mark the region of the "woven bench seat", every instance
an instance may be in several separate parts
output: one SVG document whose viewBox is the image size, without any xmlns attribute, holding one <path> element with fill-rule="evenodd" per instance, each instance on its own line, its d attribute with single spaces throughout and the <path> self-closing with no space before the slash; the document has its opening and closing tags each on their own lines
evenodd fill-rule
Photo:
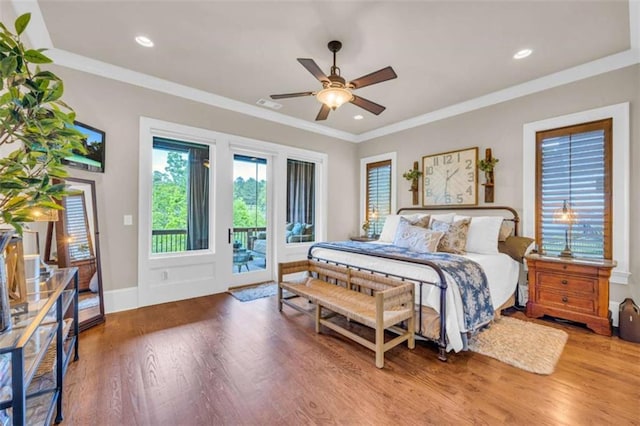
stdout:
<svg viewBox="0 0 640 426">
<path fill-rule="evenodd" d="M 278 307 L 281 312 L 283 303 L 304 313 L 309 313 L 283 297 L 283 289 L 306 299 L 315 304 L 315 312 L 316 332 L 320 333 L 320 326 L 323 325 L 376 352 L 376 366 L 381 369 L 384 365 L 384 352 L 407 340 L 409 348 L 414 348 L 414 285 L 379 275 L 359 271 L 309 260 L 306 261 L 283 263 L 279 264 Z M 371 342 L 340 326 L 322 317 L 322 308 L 375 329 L 376 333 L 375 342 Z M 316 275 L 318 278 L 310 277 L 302 281 L 285 281 L 284 277 L 289 274 L 304 272 Z M 385 343 L 383 330 L 392 328 L 399 336 Z M 408 325 L 406 331 L 394 326 L 406 320 Z"/>
</svg>

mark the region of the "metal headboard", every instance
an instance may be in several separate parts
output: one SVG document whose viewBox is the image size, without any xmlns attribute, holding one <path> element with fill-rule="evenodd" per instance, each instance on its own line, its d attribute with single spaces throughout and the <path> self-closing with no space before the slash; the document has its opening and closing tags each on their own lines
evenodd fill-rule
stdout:
<svg viewBox="0 0 640 426">
<path fill-rule="evenodd" d="M 426 213 L 436 211 L 456 212 L 467 211 L 496 211 L 507 212 L 513 217 L 506 217 L 503 219 L 514 223 L 514 235 L 518 237 L 518 231 L 520 219 L 516 210 L 507 206 L 432 206 L 424 206 L 422 207 L 402 207 L 397 210 L 397 214 L 400 214 L 408 212 L 424 212 Z"/>
</svg>

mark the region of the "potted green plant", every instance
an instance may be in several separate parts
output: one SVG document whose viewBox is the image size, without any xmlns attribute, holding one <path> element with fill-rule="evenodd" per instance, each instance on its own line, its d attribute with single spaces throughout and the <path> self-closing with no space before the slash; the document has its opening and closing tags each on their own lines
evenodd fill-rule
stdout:
<svg viewBox="0 0 640 426">
<path fill-rule="evenodd" d="M 416 169 L 411 169 L 401 175 L 405 178 L 405 179 L 411 182 L 411 186 L 410 191 L 417 191 L 418 189 L 418 181 L 420 177 L 424 174 L 420 170 Z"/>
<path fill-rule="evenodd" d="M 493 157 L 486 159 L 481 159 L 478 163 L 478 169 L 485 173 L 486 183 L 493 184 L 493 171 L 496 165 L 500 160 L 494 157 Z"/>
<path fill-rule="evenodd" d="M 62 209 L 55 201 L 66 194 L 65 184 L 55 184 L 52 179 L 67 177 L 67 172 L 62 166 L 62 159 L 71 155 L 73 150 L 85 151 L 82 142 L 84 136 L 72 127 L 75 115 L 72 109 L 62 101 L 63 83 L 54 73 L 40 68 L 40 64 L 52 63 L 51 59 L 43 54 L 43 50 L 26 48 L 20 38 L 31 18 L 28 13 L 17 18 L 14 24 L 15 34 L 0 22 L 0 154 L 0 227 L 4 235 L 15 232 L 22 234 L 22 223 L 28 221 L 35 209 Z M 0 329 L 6 329 L 10 324 L 9 313 L 0 299 Z M 6 297 L 6 284 L 0 285 L 0 298 Z M 0 271 L 0 281 L 7 276 Z M 4 267 L 4 258 L 0 262 Z"/>
<path fill-rule="evenodd" d="M 21 41 L 20 36 L 28 25 L 31 15 L 27 13 L 17 18 L 15 22 L 15 34 L 0 22 L 0 73 L 2 77 L 0 87 L 3 91 L 0 97 L 0 151 L 7 152 L 9 146 L 15 146 L 15 150 L 0 158 L 0 222 L 13 228 L 21 233 L 22 227 L 21 223 L 29 220 L 30 215 L 34 208 L 61 209 L 54 201 L 65 195 L 65 184 L 53 184 L 53 178 L 65 178 L 68 172 L 62 167 L 62 159 L 71 155 L 73 150 L 85 151 L 82 142 L 84 136 L 72 127 L 75 115 L 72 109 L 62 101 L 63 81 L 50 71 L 40 69 L 40 64 L 51 63 L 51 59 L 44 55 L 42 49 L 27 49 Z"/>
</svg>

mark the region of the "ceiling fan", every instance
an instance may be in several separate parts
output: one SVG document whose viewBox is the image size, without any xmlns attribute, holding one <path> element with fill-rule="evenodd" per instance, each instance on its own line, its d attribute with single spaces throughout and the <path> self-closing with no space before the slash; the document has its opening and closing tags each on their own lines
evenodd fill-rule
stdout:
<svg viewBox="0 0 640 426">
<path fill-rule="evenodd" d="M 352 90 L 357 89 L 396 78 L 397 75 L 391 66 L 381 69 L 348 82 L 340 75 L 340 69 L 336 65 L 336 53 L 342 48 L 342 42 L 333 40 L 328 43 L 328 48 L 333 54 L 333 63 L 329 77 L 325 75 L 313 59 L 303 58 L 297 59 L 308 71 L 322 83 L 323 89 L 316 92 L 311 91 L 294 93 L 271 95 L 271 99 L 280 99 L 307 96 L 315 96 L 322 106 L 315 120 L 325 120 L 328 116 L 329 112 L 336 109 L 345 103 L 349 102 L 379 116 L 386 108 L 376 103 L 353 94 Z"/>
</svg>

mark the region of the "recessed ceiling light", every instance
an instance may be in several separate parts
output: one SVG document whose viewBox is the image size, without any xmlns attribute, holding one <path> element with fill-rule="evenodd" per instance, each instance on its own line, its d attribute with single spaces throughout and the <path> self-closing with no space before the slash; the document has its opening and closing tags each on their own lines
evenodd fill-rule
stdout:
<svg viewBox="0 0 640 426">
<path fill-rule="evenodd" d="M 142 46 L 147 47 L 153 47 L 154 45 L 153 41 L 149 38 L 145 36 L 136 36 L 135 39 L 136 42 Z"/>
<path fill-rule="evenodd" d="M 531 50 L 533 49 L 523 49 L 514 54 L 513 58 L 516 59 L 522 59 L 527 57 L 531 55 L 533 51 Z"/>
<path fill-rule="evenodd" d="M 358 115 L 360 114 L 356 115 L 353 118 L 356 120 L 362 120 L 364 118 L 363 115 Z"/>
</svg>

